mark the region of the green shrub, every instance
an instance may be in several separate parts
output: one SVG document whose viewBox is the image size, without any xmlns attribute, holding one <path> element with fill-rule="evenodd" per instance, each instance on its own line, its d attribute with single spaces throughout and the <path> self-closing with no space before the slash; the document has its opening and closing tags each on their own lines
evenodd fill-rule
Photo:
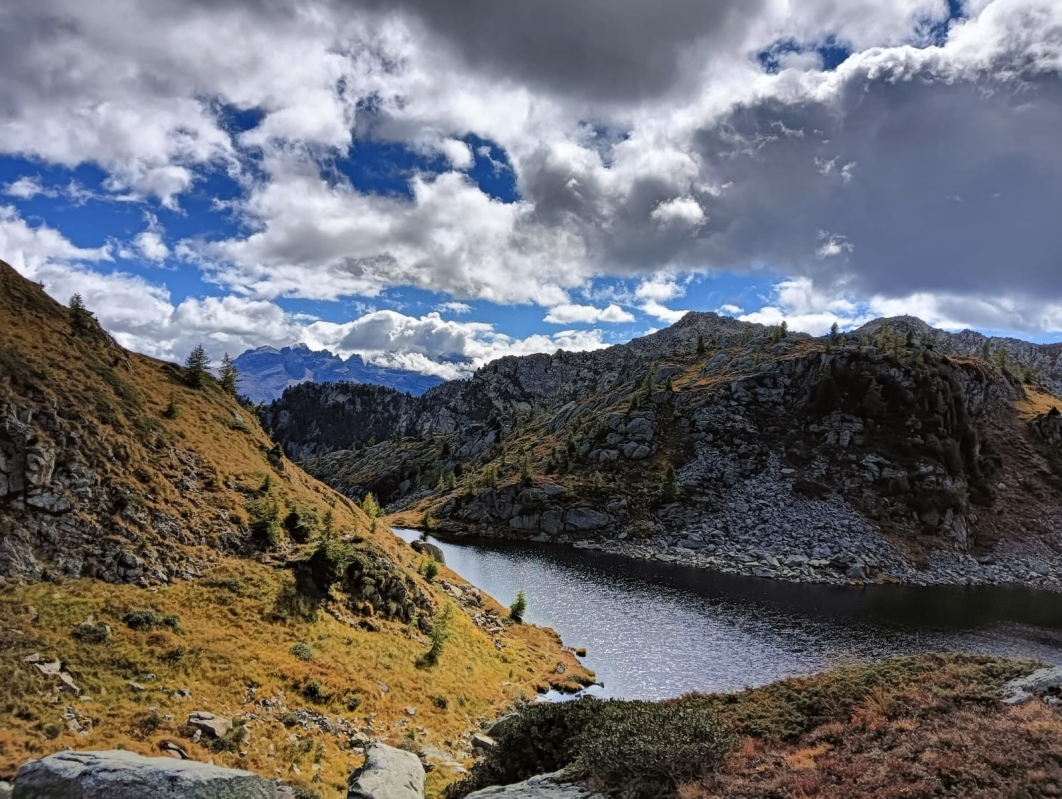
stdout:
<svg viewBox="0 0 1062 799">
<path fill-rule="evenodd" d="M 312 509 L 307 510 L 293 504 L 284 520 L 284 528 L 292 539 L 299 543 L 304 543 L 310 540 L 317 529 L 318 521 L 316 510 Z"/>
<path fill-rule="evenodd" d="M 438 564 L 434 557 L 429 554 L 424 559 L 420 568 L 420 572 L 428 582 L 432 582 L 438 574 L 439 569 Z"/>
<path fill-rule="evenodd" d="M 83 643 L 96 644 L 105 642 L 109 637 L 111 633 L 111 629 L 109 625 L 102 623 L 93 623 L 85 621 L 72 630 L 72 636 Z"/>
<path fill-rule="evenodd" d="M 662 787 L 669 794 L 681 783 L 704 779 L 732 748 L 736 738 L 733 731 L 714 714 L 703 709 L 676 703 L 628 702 L 601 702 L 592 724 L 586 725 L 576 742 L 579 755 L 578 764 L 593 781 L 624 797 L 651 799 L 660 795 Z"/>
<path fill-rule="evenodd" d="M 441 710 L 446 710 L 448 707 L 448 701 L 447 697 L 439 695 L 434 695 L 436 696 L 431 696 L 431 700 L 435 707 Z"/>
<path fill-rule="evenodd" d="M 347 696 L 346 703 L 346 708 L 348 712 L 355 712 L 361 706 L 361 700 L 359 696 L 355 695 Z"/>
<path fill-rule="evenodd" d="M 517 593 L 516 597 L 510 606 L 510 618 L 517 623 L 521 623 L 527 607 L 527 601 L 525 592 L 521 589 Z"/>
<path fill-rule="evenodd" d="M 332 698 L 332 694 L 318 681 L 313 681 L 308 683 L 302 688 L 301 692 L 304 698 L 311 702 L 318 704 L 328 703 Z"/>
<path fill-rule="evenodd" d="M 572 766 L 575 773 L 591 779 L 600 788 L 614 795 L 640 799 L 672 794 L 678 782 L 695 780 L 710 772 L 732 747 L 737 738 L 715 711 L 679 702 L 656 703 L 643 701 L 597 700 L 531 706 L 503 726 L 496 737 L 497 745 L 474 767 L 471 776 L 446 788 L 446 799 L 457 799 L 489 785 L 516 783 L 536 774 L 552 772 Z"/>
<path fill-rule="evenodd" d="M 289 653 L 299 659 L 305 661 L 311 661 L 314 657 L 314 653 L 311 647 L 304 642 L 300 641 L 291 646 L 289 650 Z"/>
<path fill-rule="evenodd" d="M 129 628 L 139 631 L 150 630 L 154 629 L 162 624 L 162 619 L 157 612 L 151 609 L 141 609 L 132 611 L 125 616 L 123 620 Z"/>
<path fill-rule="evenodd" d="M 241 719 L 236 721 L 231 729 L 223 737 L 210 740 L 207 744 L 208 748 L 215 753 L 230 752 L 238 752 L 241 746 L 247 738 L 248 732 L 246 721 Z"/>
<path fill-rule="evenodd" d="M 431 643 L 431 648 L 418 659 L 416 665 L 421 668 L 433 666 L 437 664 L 442 653 L 446 641 L 449 637 L 449 627 L 453 612 L 453 606 L 448 603 L 443 611 L 435 617 L 430 637 Z"/>
<path fill-rule="evenodd" d="M 169 628 L 176 633 L 181 633 L 180 622 L 180 617 L 176 614 L 167 614 L 162 617 L 160 623 L 161 625 Z"/>
</svg>

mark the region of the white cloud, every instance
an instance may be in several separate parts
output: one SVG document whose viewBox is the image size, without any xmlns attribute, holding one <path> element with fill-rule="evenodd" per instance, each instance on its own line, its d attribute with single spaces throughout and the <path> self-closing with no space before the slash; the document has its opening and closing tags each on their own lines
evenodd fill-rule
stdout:
<svg viewBox="0 0 1062 799">
<path fill-rule="evenodd" d="M 450 301 L 437 304 L 434 309 L 443 312 L 447 312 L 459 315 L 465 315 L 471 313 L 472 307 L 466 303 L 455 301 Z"/>
<path fill-rule="evenodd" d="M 4 194 L 20 199 L 28 200 L 40 195 L 51 198 L 58 196 L 56 189 L 43 187 L 39 176 L 21 176 L 15 181 L 5 184 L 3 188 Z"/>
<path fill-rule="evenodd" d="M 635 316 L 614 303 L 604 308 L 568 303 L 551 308 L 543 321 L 554 324 L 570 324 L 575 323 L 592 324 L 600 322 L 615 323 L 634 322 Z"/>
<path fill-rule="evenodd" d="M 697 228 L 705 222 L 706 217 L 703 209 L 697 201 L 689 197 L 685 198 L 676 198 L 659 203 L 649 216 L 660 225 L 678 224 L 690 228 Z"/>
<path fill-rule="evenodd" d="M 176 244 L 149 227 L 131 242 L 143 259 L 157 263 L 176 254 L 218 286 L 216 301 L 257 320 L 283 296 L 322 300 L 376 296 L 391 287 L 410 286 L 463 300 L 538 304 L 553 324 L 612 322 L 628 311 L 570 304 L 571 294 L 599 276 L 638 281 L 628 305 L 669 323 L 684 313 L 671 307 L 686 291 L 676 274 L 767 266 L 792 278 L 753 313 L 819 325 L 907 302 L 948 324 L 970 318 L 1056 329 L 1059 317 L 1042 298 L 1062 295 L 1057 256 L 1062 240 L 1052 215 L 1062 201 L 1062 150 L 1054 143 L 1062 123 L 1062 6 L 1055 0 L 969 0 L 943 46 L 926 47 L 928 27 L 948 18 L 946 0 L 672 3 L 550 4 L 532 16 L 520 2 L 477 14 L 475 5 L 440 2 L 165 3 L 160 0 L 10 2 L 0 14 L 0 152 L 62 167 L 93 163 L 106 174 L 99 190 L 51 187 L 25 176 L 3 187 L 11 198 L 60 197 L 78 202 L 108 196 L 179 208 L 184 194 L 223 173 L 236 181 L 238 197 L 224 203 L 239 231 L 219 240 L 207 230 Z M 360 141 L 393 143 L 416 153 L 443 153 L 453 172 L 412 175 L 409 199 L 361 192 L 336 167 Z M 473 165 L 472 136 L 490 142 L 476 151 L 511 171 L 519 201 L 495 201 L 462 172 Z M 82 273 L 111 256 L 110 248 L 79 251 L 55 230 L 22 224 L 39 249 L 50 239 Z M 814 47 L 832 40 L 853 52 L 835 71 L 823 71 Z M 162 324 L 143 327 L 142 347 L 180 348 L 176 334 Z M 261 122 L 240 134 L 229 129 L 232 109 L 259 111 Z M 780 43 L 778 75 L 765 75 L 754 54 Z M 297 333 L 286 321 L 264 325 L 262 336 Z M 193 309 L 205 323 L 223 318 L 205 307 Z"/>
<path fill-rule="evenodd" d="M 170 255 L 170 250 L 163 238 L 164 231 L 156 216 L 150 213 L 146 214 L 147 228 L 135 237 L 134 244 L 141 256 L 151 262 L 160 263 L 166 260 Z"/>
<path fill-rule="evenodd" d="M 724 304 L 717 309 L 720 313 L 731 316 L 736 316 L 743 313 L 744 309 L 739 306 L 732 304 Z"/>
<path fill-rule="evenodd" d="M 454 169 L 459 170 L 465 170 L 471 168 L 474 164 L 474 158 L 471 147 L 464 142 L 454 139 L 444 139 L 439 146 L 441 150 L 447 158 Z"/>
</svg>

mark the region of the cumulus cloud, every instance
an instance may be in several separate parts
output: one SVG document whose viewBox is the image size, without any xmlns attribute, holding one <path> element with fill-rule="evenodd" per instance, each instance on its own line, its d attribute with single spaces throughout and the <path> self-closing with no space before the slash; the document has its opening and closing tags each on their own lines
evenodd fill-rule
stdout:
<svg viewBox="0 0 1062 799">
<path fill-rule="evenodd" d="M 605 346 L 600 330 L 563 331 L 555 334 L 518 338 L 499 333 L 490 323 L 446 321 L 436 312 L 417 318 L 388 310 L 372 311 L 341 325 L 287 312 L 274 302 L 235 296 L 186 298 L 175 304 L 167 287 L 121 271 L 105 273 L 89 268 L 89 264 L 112 260 L 110 248 L 87 249 L 75 246 L 54 228 L 29 225 L 12 206 L 0 206 L 0 249 L 18 254 L 10 264 L 26 277 L 41 282 L 49 293 L 62 303 L 76 292 L 122 345 L 161 359 L 181 361 L 195 345 L 202 343 L 214 358 L 265 344 L 279 347 L 301 342 L 317 349 L 327 348 L 344 355 L 360 353 L 372 362 L 432 374 L 448 379 L 466 376 L 475 368 L 503 355 L 593 349 Z"/>
<path fill-rule="evenodd" d="M 673 275 L 771 268 L 787 277 L 752 315 L 816 326 L 909 301 L 941 321 L 1058 330 L 1062 322 L 1043 297 L 1062 296 L 1062 232 L 1054 217 L 1062 201 L 1062 7 L 1054 0 L 970 0 L 953 20 L 946 0 L 803 0 L 799 3 L 606 0 L 493 3 L 443 0 L 173 3 L 156 0 L 17 0 L 0 10 L 0 153 L 58 166 L 96 165 L 106 177 L 90 191 L 173 209 L 220 174 L 235 180 L 238 196 L 223 203 L 237 224 L 170 242 L 149 226 L 133 242 L 141 259 L 198 269 L 218 290 L 187 311 L 220 326 L 223 306 L 263 322 L 262 335 L 302 335 L 300 326 L 270 310 L 285 299 L 373 298 L 392 287 L 411 286 L 461 301 L 538 304 L 554 325 L 624 321 L 625 308 L 572 305 L 570 293 L 605 275 L 637 284 L 626 306 L 663 322 L 677 321 L 686 286 Z M 385 142 L 445 164 L 440 172 L 409 172 L 408 195 L 369 192 L 341 168 L 355 142 Z M 473 148 L 513 178 L 517 201 L 504 203 L 475 182 Z M 26 176 L 3 187 L 14 201 L 61 190 Z M 182 346 L 163 323 L 137 341 L 162 353 Z M 81 272 L 98 271 L 111 252 L 63 256 Z M 825 72 L 817 47 L 826 44 L 851 51 L 838 68 Z M 393 321 L 397 343 L 419 358 L 411 327 Z M 239 111 L 255 112 L 246 130 L 230 122 Z M 777 70 L 768 75 L 757 56 L 772 52 Z M 485 331 L 468 331 L 469 341 L 498 343 Z M 25 226 L 35 237 L 48 239 L 48 228 Z"/>
<path fill-rule="evenodd" d="M 614 323 L 635 322 L 635 316 L 614 303 L 604 308 L 598 308 L 594 306 L 567 303 L 550 309 L 544 320 L 549 323 L 565 325 L 574 323 L 591 324 L 601 322 Z"/>
<path fill-rule="evenodd" d="M 31 199 L 39 195 L 52 198 L 57 197 L 58 193 L 55 189 L 42 186 L 39 176 L 21 176 L 16 180 L 3 185 L 3 194 L 20 199 Z"/>
</svg>

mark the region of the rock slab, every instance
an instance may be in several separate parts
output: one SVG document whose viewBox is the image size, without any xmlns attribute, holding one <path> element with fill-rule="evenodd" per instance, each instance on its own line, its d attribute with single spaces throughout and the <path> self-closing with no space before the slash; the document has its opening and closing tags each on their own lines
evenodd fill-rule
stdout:
<svg viewBox="0 0 1062 799">
<path fill-rule="evenodd" d="M 192 761 L 145 757 L 126 751 L 83 752 L 65 751 L 23 765 L 16 776 L 12 799 L 175 799 L 276 799 L 277 789 L 273 782 L 246 771 L 228 769 Z"/>
<path fill-rule="evenodd" d="M 535 776 L 523 782 L 505 786 L 493 786 L 469 794 L 465 799 L 605 799 L 601 795 L 592 793 L 587 789 L 579 785 L 560 782 L 561 772 Z"/>
<path fill-rule="evenodd" d="M 419 758 L 414 753 L 380 744 L 376 744 L 368 748 L 365 762 L 361 768 L 352 774 L 348 792 L 348 799 L 422 799 L 425 785 L 425 775 L 424 768 Z"/>
</svg>

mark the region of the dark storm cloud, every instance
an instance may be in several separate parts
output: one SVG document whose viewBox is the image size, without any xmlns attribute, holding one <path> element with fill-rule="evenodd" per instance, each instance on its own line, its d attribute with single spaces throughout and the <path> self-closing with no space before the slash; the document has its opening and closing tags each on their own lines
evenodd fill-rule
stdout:
<svg viewBox="0 0 1062 799">
<path fill-rule="evenodd" d="M 744 39 L 747 27 L 767 6 L 766 0 L 599 0 L 547 0 L 512 2 L 485 0 L 352 0 L 351 7 L 372 7 L 382 11 L 404 10 L 423 22 L 426 27 L 449 42 L 470 67 L 563 95 L 578 96 L 594 101 L 614 101 L 648 97 L 695 77 L 707 53 L 719 49 L 729 52 Z"/>
<path fill-rule="evenodd" d="M 742 107 L 698 135 L 697 145 L 715 181 L 731 186 L 718 197 L 703 198 L 711 220 L 693 251 L 717 262 L 767 261 L 780 269 L 809 274 L 824 281 L 833 276 L 855 276 L 860 291 L 895 295 L 910 291 L 987 292 L 1021 290 L 1062 293 L 1062 228 L 1057 221 L 1062 202 L 1062 84 L 1058 72 L 991 78 L 981 75 L 952 80 L 928 71 L 901 74 L 899 67 L 870 76 L 856 70 L 831 102 L 770 102 Z M 855 248 L 839 257 L 813 257 L 823 232 L 843 236 Z"/>
</svg>

